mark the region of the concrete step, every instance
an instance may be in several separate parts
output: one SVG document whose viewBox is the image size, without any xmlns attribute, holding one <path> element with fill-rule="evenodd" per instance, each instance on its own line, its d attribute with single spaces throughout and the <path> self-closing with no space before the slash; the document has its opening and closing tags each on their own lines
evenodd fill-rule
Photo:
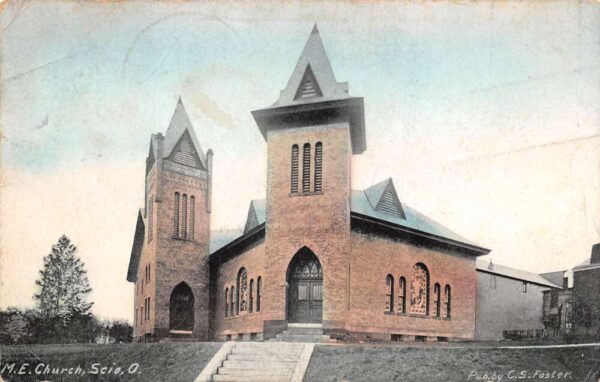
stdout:
<svg viewBox="0 0 600 382">
<path fill-rule="evenodd" d="M 265 361 L 261 360 L 243 361 L 233 361 L 227 360 L 223 362 L 223 367 L 237 369 L 256 369 L 260 370 L 283 369 L 293 369 L 297 362 L 295 361 Z"/>
<path fill-rule="evenodd" d="M 212 380 L 218 382 L 289 382 L 290 377 L 286 376 L 270 375 L 255 376 L 239 375 L 224 375 L 216 374 L 218 375 L 213 375 Z"/>
<path fill-rule="evenodd" d="M 310 328 L 289 328 L 285 330 L 284 330 L 282 334 L 295 334 L 306 335 L 304 334 L 311 335 L 323 335 L 323 329 L 321 328 L 312 328 L 308 327 Z"/>
<path fill-rule="evenodd" d="M 288 328 L 322 328 L 322 324 L 320 323 L 288 323 Z"/>
<path fill-rule="evenodd" d="M 225 367 L 219 367 L 217 374 L 222 375 L 242 375 L 251 376 L 274 375 L 286 376 L 290 377 L 293 373 L 293 369 L 272 369 L 268 370 L 248 369 L 237 369 Z"/>
<path fill-rule="evenodd" d="M 276 356 L 284 357 L 288 357 L 295 358 L 299 357 L 303 349 L 288 349 L 272 350 L 274 349 L 267 350 L 243 349 L 237 348 L 233 348 L 230 354 L 233 355 L 248 355 L 253 356 L 253 355 L 269 357 L 278 357 Z"/>
<path fill-rule="evenodd" d="M 330 337 L 326 335 L 310 335 L 288 334 L 278 334 L 275 339 L 275 341 L 286 342 L 296 342 L 313 343 L 317 343 L 328 340 Z"/>
<path fill-rule="evenodd" d="M 281 353 L 290 354 L 297 353 L 301 353 L 303 349 L 304 345 L 300 344 L 293 343 L 277 342 L 276 343 L 270 342 L 265 343 L 261 343 L 258 347 L 256 344 L 248 343 L 236 343 L 234 351 L 248 353 L 248 352 L 277 354 Z"/>
<path fill-rule="evenodd" d="M 227 356 L 227 360 L 234 361 L 258 361 L 262 360 L 267 361 L 290 361 L 294 362 L 298 360 L 300 354 L 281 354 L 259 353 L 251 353 L 247 354 L 230 354 Z"/>
</svg>

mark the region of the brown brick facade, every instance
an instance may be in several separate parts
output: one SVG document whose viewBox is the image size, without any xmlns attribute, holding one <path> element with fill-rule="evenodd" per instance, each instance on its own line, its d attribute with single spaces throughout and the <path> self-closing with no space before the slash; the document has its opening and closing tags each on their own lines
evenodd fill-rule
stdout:
<svg viewBox="0 0 600 382">
<path fill-rule="evenodd" d="M 323 332 L 339 337 L 394 339 L 419 337 L 469 340 L 474 338 L 477 283 L 475 257 L 490 252 L 466 241 L 411 209 L 404 211 L 390 179 L 358 193 L 351 190 L 351 159 L 366 149 L 363 99 L 348 96 L 347 84 L 336 82 L 315 27 L 289 82 L 275 106 L 252 112 L 268 148 L 266 202 L 254 204 L 248 216 L 254 219 L 243 235 L 209 255 L 210 231 L 210 154 L 204 167 L 192 170 L 195 159 L 187 154 L 190 150 L 177 152 L 184 164 L 163 159 L 162 137 L 157 138 L 158 158 L 148 174 L 146 196 L 153 201 L 153 219 L 145 218 L 146 236 L 140 250 L 138 234 L 134 243 L 128 279 L 144 283 L 144 293 L 136 293 L 135 306 L 139 308 L 148 296 L 152 300 L 150 318 L 135 325 L 134 336 L 140 338 L 147 334 L 158 337 L 169 335 L 170 297 L 175 287 L 182 282 L 190 287 L 195 300 L 193 336 L 197 338 L 238 339 L 269 338 L 286 329 L 288 321 L 307 318 L 290 312 L 308 298 L 290 295 L 301 276 L 291 279 L 290 264 L 307 255 L 317 271 L 314 280 L 304 280 L 317 302 L 307 319 L 322 322 Z M 174 194 L 196 195 L 195 240 L 173 239 Z M 389 305 L 387 275 L 393 276 L 394 301 L 398 301 L 399 277 L 405 278 L 406 312 L 399 311 L 396 303 Z M 186 115 L 176 111 L 168 133 L 184 136 L 177 123 L 191 125 Z M 311 80 L 318 85 L 318 91 L 297 92 L 303 85 L 315 90 L 314 83 L 304 84 L 306 70 L 311 70 Z M 145 281 L 147 264 L 151 264 L 151 280 Z M 153 240 L 148 242 L 148 230 L 152 220 Z M 260 311 L 257 305 L 260 278 Z M 440 289 L 435 299 L 436 283 Z M 186 147 L 197 147 L 195 141 Z"/>
</svg>

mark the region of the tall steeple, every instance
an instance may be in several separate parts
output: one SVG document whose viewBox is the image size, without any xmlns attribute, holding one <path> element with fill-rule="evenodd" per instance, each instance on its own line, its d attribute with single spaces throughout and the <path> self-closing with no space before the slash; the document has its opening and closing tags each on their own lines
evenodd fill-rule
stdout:
<svg viewBox="0 0 600 382">
<path fill-rule="evenodd" d="M 315 24 L 285 88 L 280 91 L 279 99 L 272 105 L 266 108 L 253 111 L 253 116 L 265 139 L 269 130 L 280 129 L 344 121 L 349 122 L 351 131 L 352 145 L 353 154 L 361 154 L 366 148 L 364 125 L 364 103 L 361 97 L 351 97 L 348 93 L 348 84 L 344 82 L 337 82 L 323 44 L 317 25 Z"/>
<path fill-rule="evenodd" d="M 348 94 L 348 85 L 346 82 L 338 83 L 332 69 L 316 24 L 315 24 L 294 69 L 286 87 L 280 93 L 279 99 L 274 105 L 281 106 L 291 105 L 296 103 L 317 102 L 328 100 L 342 99 L 351 98 Z"/>
</svg>

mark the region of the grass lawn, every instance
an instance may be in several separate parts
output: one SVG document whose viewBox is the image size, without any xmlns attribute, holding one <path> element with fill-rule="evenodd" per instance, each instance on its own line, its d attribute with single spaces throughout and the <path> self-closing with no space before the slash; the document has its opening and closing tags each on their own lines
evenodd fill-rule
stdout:
<svg viewBox="0 0 600 382">
<path fill-rule="evenodd" d="M 341 346 L 316 346 L 304 378 L 304 382 L 349 381 L 485 381 L 499 381 L 494 376 L 502 375 L 502 381 L 526 380 L 531 381 L 564 381 L 585 382 L 590 373 L 596 373 L 594 379 L 587 379 L 591 382 L 600 381 L 600 347 L 540 349 L 497 349 L 485 347 L 470 346 L 463 348 L 449 346 L 420 346 L 416 347 L 385 345 L 354 345 Z M 558 378 L 558 372 L 567 372 L 572 374 Z M 555 376 L 550 374 L 556 370 Z"/>
<path fill-rule="evenodd" d="M 178 342 L 180 343 L 118 344 L 37 345 L 0 347 L 0 374 L 5 381 L 121 381 L 183 381 L 188 382 L 193 381 L 223 343 Z M 36 367 L 42 369 L 49 364 L 50 369 L 73 368 L 79 367 L 86 371 L 85 375 L 69 375 L 67 371 L 60 375 L 36 375 Z M 25 363 L 30 364 L 24 368 L 32 374 L 18 375 L 19 368 Z M 6 367 L 12 363 L 16 363 L 11 374 Z M 90 374 L 96 364 L 97 374 Z M 121 367 L 122 375 L 115 367 Z M 45 366 L 38 366 L 41 362 Z M 136 370 L 135 363 L 139 364 Z"/>
</svg>

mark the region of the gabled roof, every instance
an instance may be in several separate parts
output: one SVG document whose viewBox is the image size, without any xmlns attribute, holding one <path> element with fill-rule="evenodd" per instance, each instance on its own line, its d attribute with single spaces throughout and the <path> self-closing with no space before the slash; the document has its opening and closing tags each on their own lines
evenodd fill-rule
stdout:
<svg viewBox="0 0 600 382">
<path fill-rule="evenodd" d="M 285 89 L 281 90 L 279 98 L 274 106 L 284 106 L 297 103 L 318 102 L 351 98 L 348 94 L 348 86 L 346 82 L 340 83 L 337 82 L 317 27 L 315 24 L 294 69 Z M 301 97 L 299 93 L 307 82 L 313 82 L 316 96 Z"/>
<path fill-rule="evenodd" d="M 127 281 L 134 282 L 137 280 L 137 272 L 142 249 L 143 248 L 145 232 L 144 210 L 143 208 L 138 210 L 138 214 L 132 247 L 128 268 L 127 277 Z"/>
<path fill-rule="evenodd" d="M 355 213 L 391 223 L 440 238 L 447 239 L 479 248 L 489 252 L 475 243 L 461 236 L 407 205 L 397 200 L 397 195 L 393 182 L 390 178 L 364 190 L 356 191 L 352 191 L 351 200 L 351 211 Z M 377 208 L 380 204 L 383 197 L 386 192 L 393 191 L 400 208 L 402 215 L 395 215 Z"/>
<path fill-rule="evenodd" d="M 494 274 L 509 278 L 528 282 L 539 285 L 553 288 L 562 289 L 562 287 L 552 282 L 538 274 L 519 269 L 508 267 L 503 265 L 493 264 L 490 261 L 477 259 L 476 262 L 476 269 L 482 272 Z"/>
<path fill-rule="evenodd" d="M 260 199 L 258 200 L 252 200 L 250 204 L 247 218 L 245 226 L 244 233 L 246 233 L 261 224 L 266 222 L 266 199 Z"/>
<path fill-rule="evenodd" d="M 174 152 L 177 147 L 182 144 L 187 144 L 188 139 L 192 147 L 191 148 L 200 162 L 201 166 L 205 169 L 207 168 L 206 156 L 203 151 L 201 146 L 195 134 L 193 126 L 182 102 L 180 97 L 172 116 L 164 138 L 163 154 L 163 158 L 169 158 Z M 156 144 L 157 135 L 153 134 L 151 140 L 151 152 L 157 157 L 157 142 Z"/>
</svg>

